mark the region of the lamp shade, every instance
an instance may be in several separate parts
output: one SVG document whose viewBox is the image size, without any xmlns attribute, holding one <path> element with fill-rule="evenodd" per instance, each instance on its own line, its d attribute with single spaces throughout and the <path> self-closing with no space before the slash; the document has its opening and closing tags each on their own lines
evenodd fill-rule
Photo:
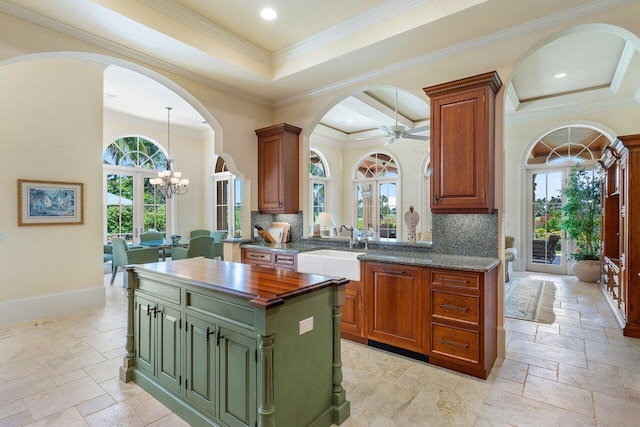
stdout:
<svg viewBox="0 0 640 427">
<path fill-rule="evenodd" d="M 323 213 L 320 213 L 318 218 L 318 222 L 322 227 L 326 227 L 335 226 L 335 223 L 330 213 L 326 212 L 321 212 Z"/>
</svg>

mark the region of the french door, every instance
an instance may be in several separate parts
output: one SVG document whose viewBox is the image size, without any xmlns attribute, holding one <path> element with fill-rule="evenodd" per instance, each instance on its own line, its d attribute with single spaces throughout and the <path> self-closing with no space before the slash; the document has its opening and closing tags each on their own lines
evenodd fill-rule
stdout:
<svg viewBox="0 0 640 427">
<path fill-rule="evenodd" d="M 398 184 L 394 181 L 365 181 L 363 182 L 356 182 L 356 222 L 357 228 L 365 231 L 371 228 L 377 231 L 378 237 L 383 240 L 394 240 L 398 237 L 399 229 L 397 207 L 399 203 L 398 196 Z"/>
<path fill-rule="evenodd" d="M 568 274 L 567 261 L 570 243 L 566 238 L 566 233 L 560 229 L 560 225 L 562 218 L 562 207 L 565 202 L 562 192 L 565 186 L 571 168 L 550 168 L 528 170 L 527 192 L 528 196 L 527 217 L 526 265 L 528 271 L 542 272 L 556 274 Z"/>
<path fill-rule="evenodd" d="M 140 233 L 150 230 L 155 230 L 166 233 L 169 222 L 169 215 L 167 201 L 164 195 L 156 190 L 149 180 L 156 177 L 157 173 L 152 170 L 140 170 L 122 167 L 112 167 L 104 169 L 104 183 L 105 206 L 104 229 L 105 241 L 109 242 L 114 237 L 120 237 L 132 244 L 138 244 Z"/>
</svg>

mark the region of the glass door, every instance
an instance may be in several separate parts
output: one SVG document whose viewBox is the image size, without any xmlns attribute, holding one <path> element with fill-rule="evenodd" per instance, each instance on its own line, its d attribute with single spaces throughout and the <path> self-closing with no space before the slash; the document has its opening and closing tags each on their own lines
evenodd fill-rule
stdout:
<svg viewBox="0 0 640 427">
<path fill-rule="evenodd" d="M 130 172 L 115 169 L 105 170 L 106 194 L 106 212 L 105 225 L 106 241 L 110 242 L 113 237 L 121 237 L 129 243 L 134 245 L 139 243 L 139 235 L 144 231 L 154 230 L 166 233 L 167 217 L 167 203 L 164 195 L 158 191 L 150 184 L 149 180 L 155 177 L 155 173 L 151 171 Z"/>
<path fill-rule="evenodd" d="M 532 271 L 560 274 L 568 273 L 567 266 L 568 242 L 565 238 L 565 234 L 560 227 L 562 216 L 562 207 L 564 203 L 562 193 L 568 174 L 568 168 L 555 169 L 528 170 L 528 183 L 529 205 L 527 209 L 528 218 L 527 249 L 527 270 Z"/>
<path fill-rule="evenodd" d="M 378 184 L 379 202 L 379 216 L 380 220 L 379 235 L 381 239 L 395 240 L 397 236 L 397 231 L 398 227 L 397 220 L 397 184 L 392 182 L 384 182 Z"/>
<path fill-rule="evenodd" d="M 372 227 L 377 233 L 379 238 L 385 240 L 396 240 L 398 228 L 397 217 L 397 190 L 398 184 L 395 182 L 387 182 L 371 181 L 369 182 L 360 182 L 356 183 L 356 195 L 357 199 L 356 208 L 356 228 L 365 231 Z"/>
</svg>

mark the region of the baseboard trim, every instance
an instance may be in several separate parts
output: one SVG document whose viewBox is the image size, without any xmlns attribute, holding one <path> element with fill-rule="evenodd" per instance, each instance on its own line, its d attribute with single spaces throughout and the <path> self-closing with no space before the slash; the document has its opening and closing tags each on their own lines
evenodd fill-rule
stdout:
<svg viewBox="0 0 640 427">
<path fill-rule="evenodd" d="M 31 297 L 0 302 L 0 326 L 5 326 L 13 324 L 48 318 L 58 317 L 84 311 L 96 307 L 103 307 L 106 303 L 106 292 L 104 287 L 100 286 L 65 292 Z"/>
</svg>

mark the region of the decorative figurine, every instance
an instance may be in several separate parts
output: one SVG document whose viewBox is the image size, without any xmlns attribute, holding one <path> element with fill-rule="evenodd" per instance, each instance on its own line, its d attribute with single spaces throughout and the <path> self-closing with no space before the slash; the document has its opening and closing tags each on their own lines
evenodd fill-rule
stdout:
<svg viewBox="0 0 640 427">
<path fill-rule="evenodd" d="M 404 216 L 405 222 L 407 226 L 407 238 L 408 242 L 412 243 L 416 243 L 416 227 L 419 220 L 419 214 L 415 211 L 412 205 L 409 207 L 409 211 L 406 212 Z"/>
</svg>

